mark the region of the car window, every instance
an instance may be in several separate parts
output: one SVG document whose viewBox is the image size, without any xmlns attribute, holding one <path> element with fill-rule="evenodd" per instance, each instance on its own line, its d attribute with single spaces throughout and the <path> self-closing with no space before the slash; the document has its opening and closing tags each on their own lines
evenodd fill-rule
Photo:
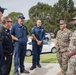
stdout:
<svg viewBox="0 0 76 75">
<path fill-rule="evenodd" d="M 27 43 L 30 45 L 32 45 L 32 42 Z"/>
<path fill-rule="evenodd" d="M 49 42 L 43 41 L 43 45 L 47 45 L 48 43 Z"/>
</svg>

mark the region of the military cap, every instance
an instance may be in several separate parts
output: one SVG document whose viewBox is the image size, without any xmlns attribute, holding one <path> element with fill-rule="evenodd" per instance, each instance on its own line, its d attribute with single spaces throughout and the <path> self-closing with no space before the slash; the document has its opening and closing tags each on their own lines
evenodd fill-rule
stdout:
<svg viewBox="0 0 76 75">
<path fill-rule="evenodd" d="M 20 18 L 21 19 L 25 19 L 24 15 L 18 15 L 18 20 Z"/>
<path fill-rule="evenodd" d="M 2 8 L 0 5 L 0 10 L 3 14 L 5 12 L 3 11 L 7 9 L 6 8 Z"/>
<path fill-rule="evenodd" d="M 60 20 L 59 24 L 62 25 L 62 24 L 66 24 L 66 21 L 64 20 Z"/>
<path fill-rule="evenodd" d="M 72 20 L 76 20 L 76 16 L 72 18 Z"/>
</svg>

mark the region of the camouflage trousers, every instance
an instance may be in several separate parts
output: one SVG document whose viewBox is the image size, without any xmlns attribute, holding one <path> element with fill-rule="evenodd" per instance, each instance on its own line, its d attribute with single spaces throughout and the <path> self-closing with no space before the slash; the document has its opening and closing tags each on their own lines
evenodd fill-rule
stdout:
<svg viewBox="0 0 76 75">
<path fill-rule="evenodd" d="M 70 63 L 69 67 L 70 75 L 76 75 L 76 55 L 72 56 L 70 59 Z"/>
<path fill-rule="evenodd" d="M 58 64 L 59 62 L 60 67 L 62 72 L 66 75 L 66 72 L 68 68 L 68 59 L 66 55 L 67 51 L 63 52 L 58 51 L 57 54 Z"/>
</svg>

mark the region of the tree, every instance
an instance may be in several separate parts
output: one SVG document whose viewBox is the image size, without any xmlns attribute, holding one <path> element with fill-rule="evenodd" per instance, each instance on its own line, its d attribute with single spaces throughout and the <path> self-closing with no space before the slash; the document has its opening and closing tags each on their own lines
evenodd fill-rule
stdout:
<svg viewBox="0 0 76 75">
<path fill-rule="evenodd" d="M 57 30 L 58 32 L 59 27 L 59 23 L 60 19 L 66 20 L 68 24 L 68 25 L 68 28 L 72 29 L 71 28 L 71 26 L 70 27 L 69 25 L 71 25 L 71 22 L 70 23 L 71 18 L 73 18 L 76 14 L 76 7 L 75 9 L 73 0 L 58 0 L 58 2 L 53 5 L 53 7 L 47 4 L 45 4 L 38 2 L 37 5 L 34 6 L 30 8 L 29 13 L 29 18 L 30 18 L 27 22 L 27 24 L 29 28 L 29 32 L 30 32 L 32 27 L 34 26 L 37 19 L 41 19 L 44 27 L 47 33 L 48 32 L 54 32 L 56 35 Z"/>
<path fill-rule="evenodd" d="M 11 18 L 13 23 L 15 23 L 17 20 L 18 15 L 23 14 L 19 12 L 11 12 L 8 16 Z"/>
<path fill-rule="evenodd" d="M 74 2 L 71 0 L 59 0 L 55 5 L 54 3 L 54 8 L 53 6 L 54 12 L 57 18 L 58 16 L 59 20 L 61 19 L 68 20 L 71 18 L 72 18 L 72 14 L 74 11 Z"/>
<path fill-rule="evenodd" d="M 58 1 L 55 5 L 54 3 L 53 9 L 53 13 L 51 13 L 52 15 L 51 20 L 54 25 L 56 25 L 55 28 L 56 26 L 58 30 L 58 24 L 61 18 L 62 19 L 67 21 L 67 23 L 70 23 L 70 20 L 74 15 L 75 17 L 74 13 L 76 13 L 73 0 L 58 0 Z M 68 25 L 68 27 L 69 27 L 69 26 Z"/>
<path fill-rule="evenodd" d="M 51 18 L 51 16 L 50 12 L 52 12 L 52 6 L 50 6 L 47 4 L 45 4 L 38 2 L 37 5 L 34 6 L 30 8 L 29 13 L 30 21 L 28 22 L 32 22 L 33 26 L 38 18 L 39 19 L 41 20 L 44 27 L 47 33 L 48 32 L 49 32 L 51 28 L 50 22 Z M 31 25 L 30 24 L 30 26 L 31 26 Z M 50 29 L 47 29 L 48 28 Z"/>
</svg>

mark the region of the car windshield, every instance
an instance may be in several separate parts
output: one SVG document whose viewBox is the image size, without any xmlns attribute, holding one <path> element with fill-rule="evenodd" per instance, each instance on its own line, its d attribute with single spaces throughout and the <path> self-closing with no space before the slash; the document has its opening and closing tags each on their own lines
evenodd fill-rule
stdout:
<svg viewBox="0 0 76 75">
<path fill-rule="evenodd" d="M 49 43 L 47 41 L 43 41 L 43 44 L 46 45 Z"/>
</svg>

